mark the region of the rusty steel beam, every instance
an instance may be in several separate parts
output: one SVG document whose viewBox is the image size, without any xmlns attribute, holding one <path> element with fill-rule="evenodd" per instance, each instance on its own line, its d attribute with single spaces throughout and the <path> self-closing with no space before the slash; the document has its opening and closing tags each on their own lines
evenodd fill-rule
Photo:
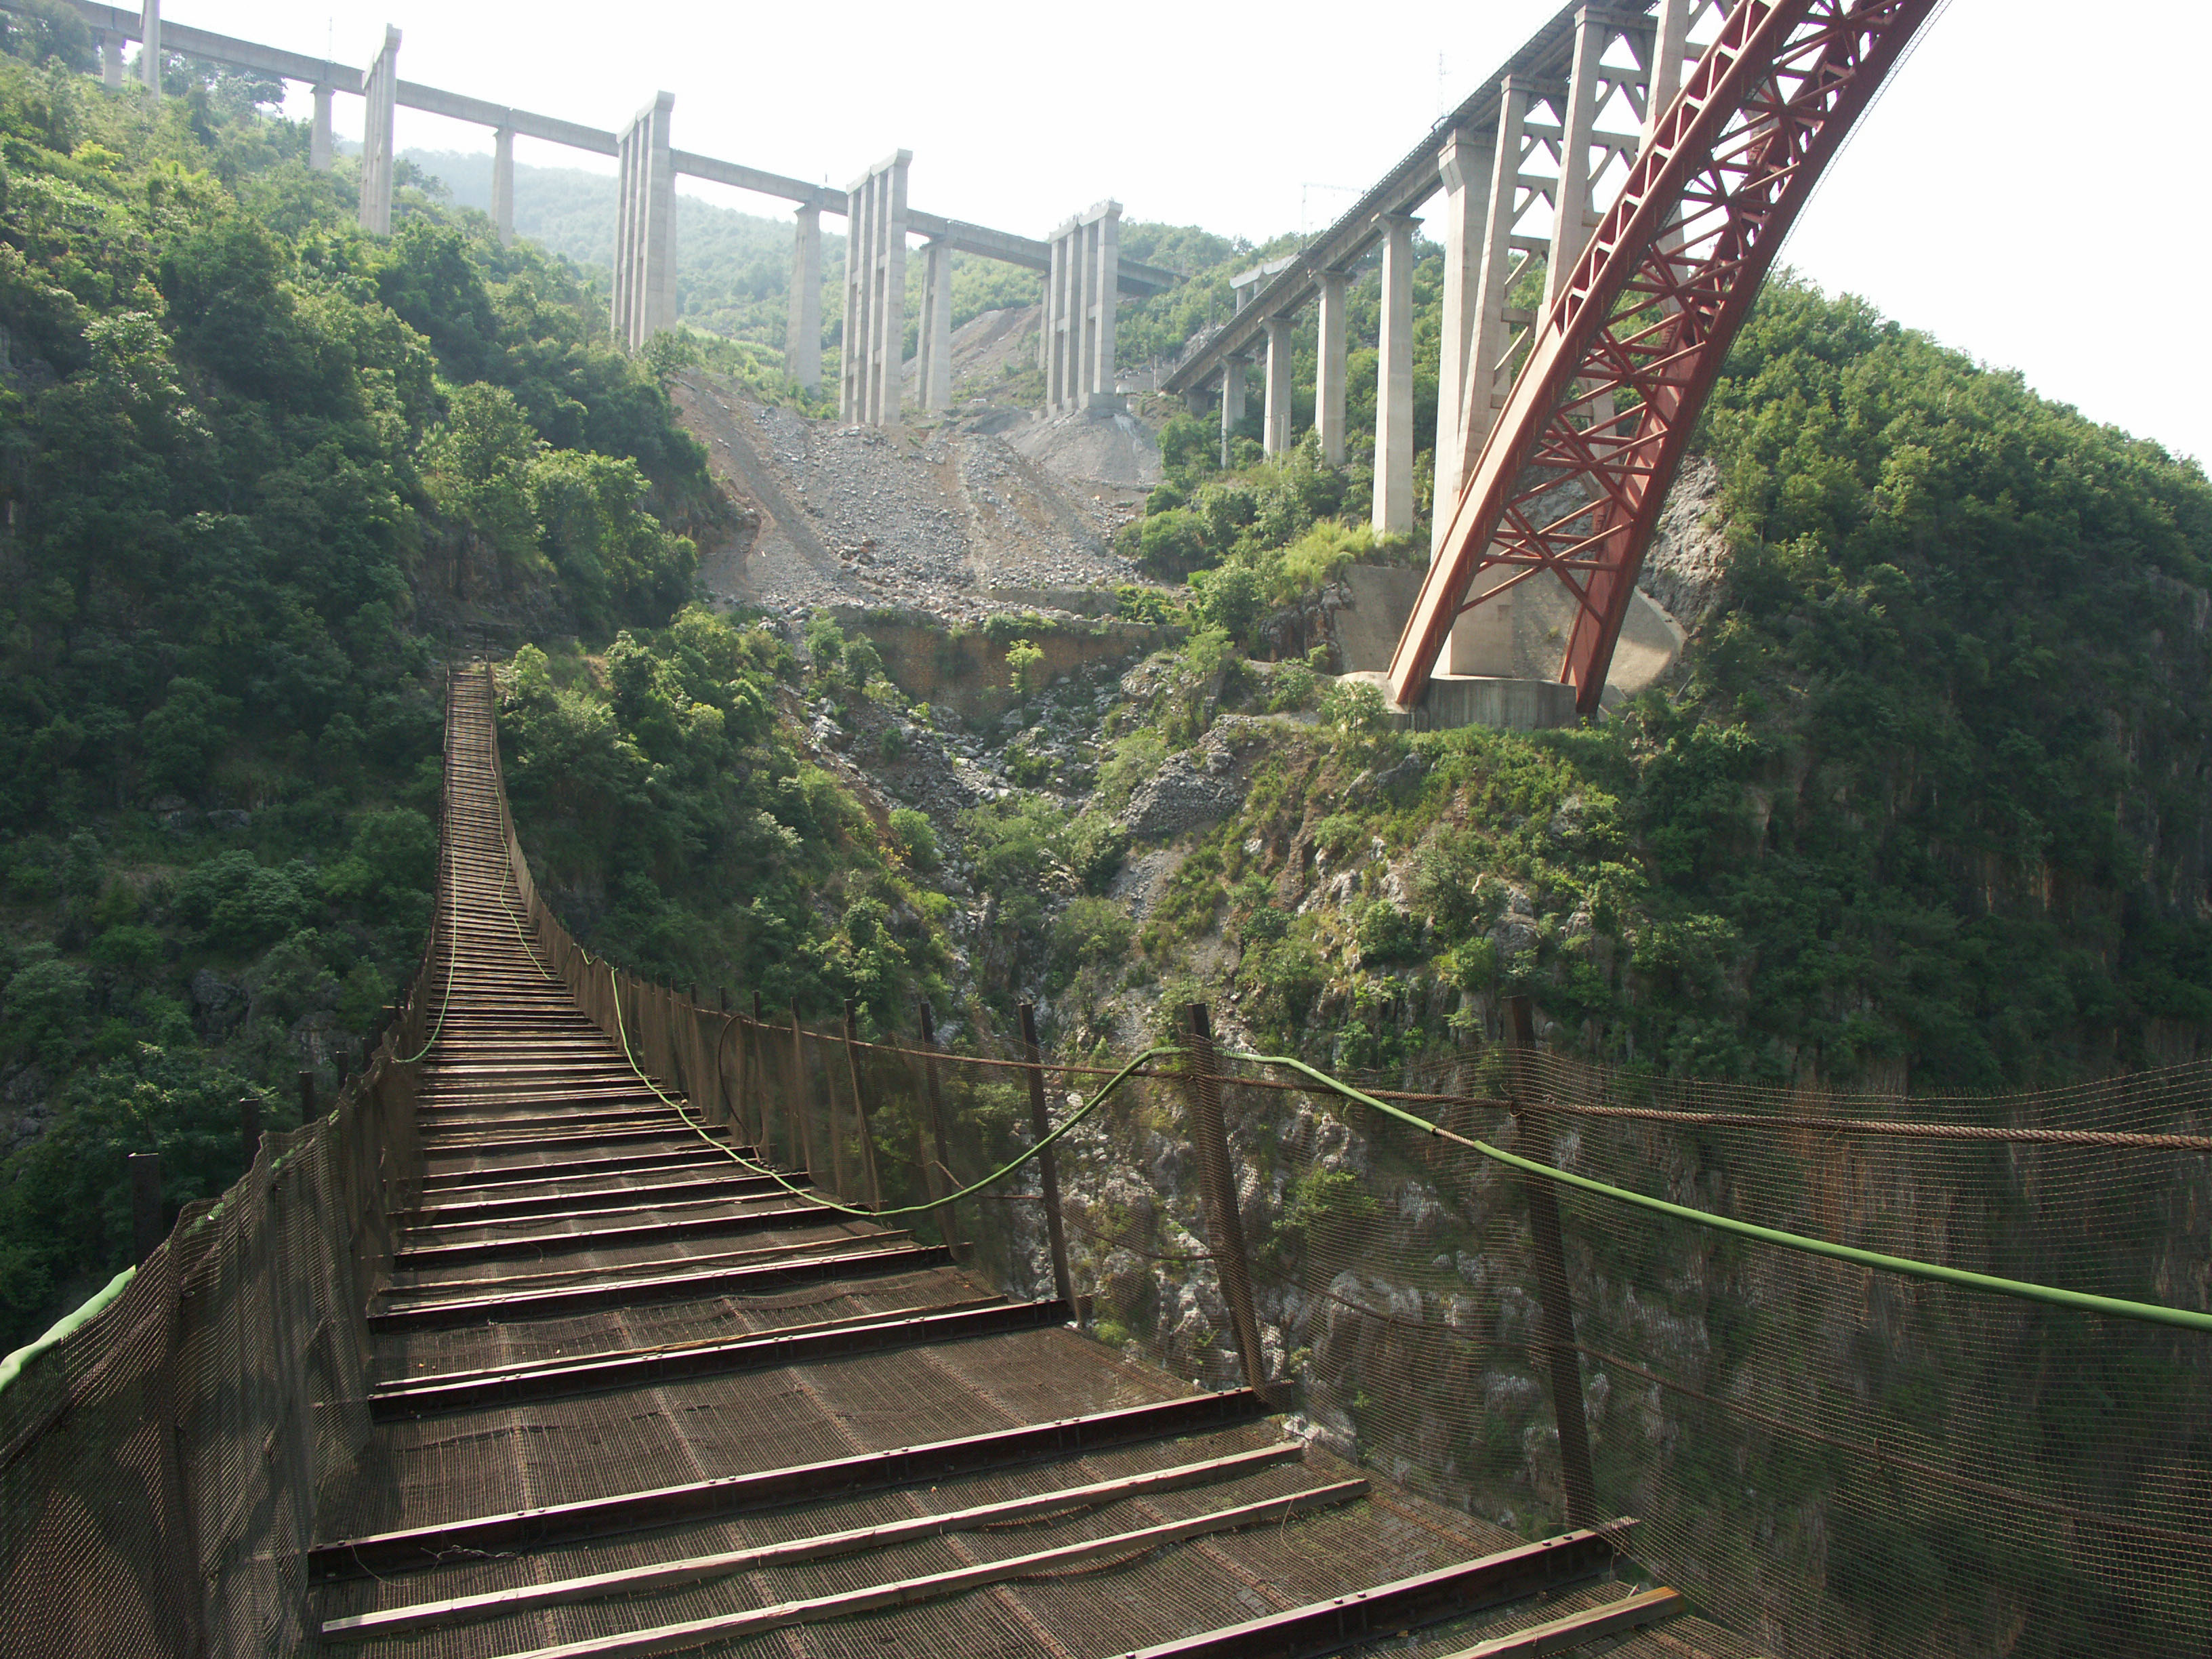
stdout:
<svg viewBox="0 0 2212 1659">
<path fill-rule="evenodd" d="M 394 1254 L 393 1270 L 404 1273 L 474 1261 L 539 1257 L 568 1250 L 627 1249 L 660 1242 L 834 1224 L 841 1220 L 837 1213 L 818 1206 L 799 1206 L 720 1215 L 685 1217 L 579 1232 L 544 1232 L 418 1247 L 404 1246 Z"/>
<path fill-rule="evenodd" d="M 1521 581 L 1547 574 L 1565 586 L 1577 607 L 1559 677 L 1576 687 L 1578 712 L 1595 714 L 1648 543 L 1693 429 L 1765 276 L 1826 167 L 1939 0 L 1739 0 L 1636 161 L 1626 186 L 1533 331 L 1528 357 L 1474 469 L 1392 659 L 1389 696 L 1407 708 L 1421 700 L 1459 615 Z M 1477 580 L 1493 569 L 1505 574 L 1482 592 Z"/>
<path fill-rule="evenodd" d="M 434 1228 L 477 1225 L 493 1222 L 550 1215 L 579 1215 L 620 1211 L 684 1201 L 722 1201 L 750 1194 L 770 1194 L 781 1190 L 773 1176 L 732 1174 L 719 1179 L 669 1182 L 630 1188 L 599 1188 L 586 1190 L 420 1207 L 402 1218 L 408 1234 Z"/>
<path fill-rule="evenodd" d="M 1601 1531 L 1585 1529 L 1316 1603 L 1146 1648 L 1127 1659 L 1317 1659 L 1370 1639 L 1398 1633 L 1559 1589 L 1608 1571 L 1615 1559 L 1614 1538 L 1635 1522 L 1621 1519 Z"/>
<path fill-rule="evenodd" d="M 780 1265 L 732 1267 L 431 1302 L 380 1310 L 367 1316 L 369 1329 L 377 1334 L 454 1328 L 465 1325 L 561 1316 L 645 1304 L 741 1294 L 835 1277 L 856 1277 L 908 1272 L 950 1264 L 951 1254 L 944 1247 L 913 1245 L 853 1255 L 836 1255 Z"/>
<path fill-rule="evenodd" d="M 495 1152 L 518 1150 L 565 1149 L 649 1140 L 665 1140 L 685 1145 L 698 1144 L 695 1132 L 677 1126 L 646 1125 L 565 1134 L 536 1134 L 435 1141 L 426 1139 L 423 1149 L 426 1158 L 450 1158 L 480 1152 Z M 730 1134 L 726 1126 L 708 1126 L 706 1133 L 720 1140 Z"/>
<path fill-rule="evenodd" d="M 1179 1396 L 1164 1401 L 816 1462 L 326 1542 L 307 1551 L 309 1577 L 323 1582 L 434 1567 L 450 1558 L 554 1547 L 652 1528 L 714 1518 L 769 1507 L 877 1492 L 1034 1463 L 1079 1457 L 1109 1449 L 1212 1431 L 1255 1421 L 1265 1413 L 1263 1402 L 1248 1389 Z"/>
<path fill-rule="evenodd" d="M 680 1588 L 735 1574 L 878 1550 L 895 1544 L 985 1528 L 1234 1480 L 1301 1459 L 1304 1447 L 1296 1440 L 1228 1455 L 1075 1486 L 1057 1487 L 977 1505 L 748 1547 L 425 1602 L 404 1604 L 324 1622 L 324 1637 L 352 1639 L 408 1632 L 545 1607 Z"/>
<path fill-rule="evenodd" d="M 718 1148 L 703 1146 L 582 1159 L 565 1159 L 533 1164 L 504 1164 L 474 1170 L 453 1170 L 425 1176 L 422 1185 L 426 1191 L 459 1192 L 479 1187 L 547 1182 L 606 1174 L 672 1172 L 687 1168 L 718 1167 L 726 1161 Z"/>
<path fill-rule="evenodd" d="M 392 1421 L 436 1413 L 539 1401 L 629 1387 L 651 1387 L 700 1377 L 788 1366 L 1036 1329 L 1066 1323 L 1075 1316 L 1070 1304 L 1055 1299 L 955 1310 L 940 1308 L 914 1316 L 839 1325 L 816 1331 L 781 1330 L 721 1343 L 513 1368 L 462 1378 L 410 1377 L 376 1387 L 369 1396 L 373 1421 Z"/>
</svg>

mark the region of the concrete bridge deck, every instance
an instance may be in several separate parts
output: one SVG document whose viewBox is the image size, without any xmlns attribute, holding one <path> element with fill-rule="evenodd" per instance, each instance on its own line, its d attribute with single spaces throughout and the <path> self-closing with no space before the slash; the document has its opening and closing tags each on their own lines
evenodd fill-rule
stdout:
<svg viewBox="0 0 2212 1659">
<path fill-rule="evenodd" d="M 1665 1644 L 1627 1631 L 1680 1610 L 1670 1591 L 1639 1595 L 1617 1576 L 1613 1541 L 1588 1531 L 1540 1543 L 1425 1502 L 1298 1440 L 1252 1391 L 1200 1392 L 1082 1335 L 1065 1303 L 1011 1301 L 933 1246 L 793 1192 L 685 1122 L 525 945 L 501 831 L 488 690 L 459 690 L 447 817 L 457 951 L 417 1109 L 428 1168 L 419 1206 L 399 1217 L 394 1268 L 371 1309 L 375 1432 L 356 1474 L 324 1498 L 309 1593 L 324 1650 L 381 1656 L 602 1655 L 696 1650 L 826 1654 L 1336 1653 L 1386 1636 L 1392 1653 L 1535 1652 L 1612 1633 L 1643 1652 L 1742 1650 L 1701 1621 L 1675 1620 Z"/>
</svg>

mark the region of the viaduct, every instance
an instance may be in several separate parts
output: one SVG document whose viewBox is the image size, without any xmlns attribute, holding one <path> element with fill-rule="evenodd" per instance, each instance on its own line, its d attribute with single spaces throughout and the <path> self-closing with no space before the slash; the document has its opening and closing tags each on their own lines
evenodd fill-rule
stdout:
<svg viewBox="0 0 2212 1659">
<path fill-rule="evenodd" d="M 1402 536 L 1415 526 L 1413 282 L 1416 228 L 1439 216 L 1444 250 L 1428 574 L 1389 672 L 1390 697 L 1419 723 L 1458 724 L 1513 667 L 1512 595 L 1525 580 L 1557 580 L 1576 607 L 1555 684 L 1535 687 L 1556 716 L 1595 712 L 1649 536 L 1728 344 L 1821 171 L 1936 0 L 1571 0 L 1346 211 L 1296 253 L 1241 274 L 1232 316 L 1194 342 L 1161 384 L 1197 411 L 1218 409 L 1224 446 L 1245 414 L 1249 367 L 1264 363 L 1264 451 L 1280 454 L 1293 443 L 1293 341 L 1311 312 L 1318 349 L 1314 428 L 1330 463 L 1347 455 L 1347 286 L 1378 252 L 1381 268 L 1371 520 L 1378 533 Z M 926 413 L 950 407 L 951 255 L 1003 260 L 1042 276 L 1039 358 L 1051 415 L 1115 407 L 1115 313 L 1120 298 L 1160 293 L 1179 275 L 1121 257 L 1117 202 L 1097 203 L 1038 240 L 921 211 L 908 202 L 909 151 L 880 160 L 842 191 L 673 147 L 672 94 L 663 91 L 617 134 L 400 80 L 396 27 L 365 70 L 167 22 L 155 0 L 138 12 L 68 0 L 95 38 L 104 80 L 123 84 L 125 43 L 137 42 L 137 72 L 156 98 L 163 54 L 173 52 L 313 88 L 312 164 L 331 165 L 331 101 L 340 91 L 366 102 L 359 222 L 373 234 L 390 230 L 396 110 L 403 106 L 487 127 L 495 134 L 494 219 L 502 239 L 514 232 L 513 146 L 517 135 L 617 158 L 619 173 L 612 331 L 633 352 L 675 322 L 676 177 L 697 178 L 793 204 L 795 220 L 786 366 L 802 386 L 821 384 L 821 216 L 847 222 L 839 406 L 843 421 L 886 428 L 900 423 L 908 242 L 925 262 L 915 400 Z"/>
<path fill-rule="evenodd" d="M 677 175 L 688 176 L 794 204 L 796 219 L 786 364 L 793 378 L 811 389 L 821 386 L 821 216 L 845 218 L 848 240 L 840 395 L 841 418 L 879 427 L 899 424 L 908 240 L 919 236 L 926 270 L 918 382 L 920 407 L 931 412 L 950 407 L 951 256 L 957 252 L 1030 269 L 1042 275 L 1048 322 L 1039 352 L 1054 412 L 1088 407 L 1114 399 L 1115 305 L 1120 296 L 1154 295 L 1176 282 L 1179 274 L 1119 257 L 1116 232 L 1121 207 L 1109 200 L 1071 217 L 1042 240 L 925 212 L 908 202 L 908 150 L 883 159 L 842 191 L 672 145 L 672 94 L 661 91 L 619 134 L 399 79 L 400 30 L 391 27 L 367 70 L 163 21 L 160 0 L 145 0 L 142 12 L 73 0 L 70 7 L 92 31 L 106 85 L 125 83 L 125 46 L 140 46 L 132 72 L 158 98 L 162 58 L 171 52 L 313 88 L 311 164 L 325 170 L 332 164 L 332 100 L 340 92 L 365 100 L 359 224 L 374 234 L 391 229 L 396 108 L 409 108 L 490 129 L 495 137 L 493 216 L 502 240 L 514 234 L 514 140 L 520 136 L 617 159 L 619 189 L 612 303 L 613 333 L 633 351 L 676 322 Z"/>
</svg>

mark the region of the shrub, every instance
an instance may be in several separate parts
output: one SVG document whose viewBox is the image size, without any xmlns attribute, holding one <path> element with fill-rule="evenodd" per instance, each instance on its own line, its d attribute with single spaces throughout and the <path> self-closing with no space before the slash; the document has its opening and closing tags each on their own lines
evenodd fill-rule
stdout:
<svg viewBox="0 0 2212 1659">
<path fill-rule="evenodd" d="M 933 871 L 939 866 L 942 857 L 933 826 L 925 813 L 911 807 L 895 808 L 889 816 L 891 841 L 909 865 L 918 871 Z"/>
<path fill-rule="evenodd" d="M 1026 638 L 1015 640 L 1007 648 L 1006 659 L 1011 684 L 1025 692 L 1034 692 L 1042 689 L 1046 675 L 1045 657 L 1042 648 Z"/>
</svg>

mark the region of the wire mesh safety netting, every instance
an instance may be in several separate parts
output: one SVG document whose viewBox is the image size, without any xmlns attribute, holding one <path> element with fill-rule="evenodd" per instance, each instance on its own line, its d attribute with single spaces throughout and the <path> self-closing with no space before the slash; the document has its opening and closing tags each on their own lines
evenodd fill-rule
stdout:
<svg viewBox="0 0 2212 1659">
<path fill-rule="evenodd" d="M 1194 1382 L 1220 1388 L 1244 1381 L 1242 1346 L 1312 1437 L 1417 1492 L 1529 1536 L 1628 1516 L 1636 1561 L 1774 1655 L 2165 1653 L 2212 1650 L 2212 1334 L 1926 1279 L 1729 1233 L 1532 1176 L 1269 1066 L 1222 1058 L 1218 1091 L 1239 1238 L 1226 1246 L 1209 1191 L 1188 1054 L 1154 1056 L 1097 1102 L 1119 1064 L 1032 1066 L 1018 1042 L 996 1054 L 946 1054 L 786 1018 L 722 1020 L 721 1109 L 781 1164 L 923 1242 L 951 1242 L 976 1272 L 1018 1295 L 1054 1293 L 1054 1245 L 1038 1159 L 951 1206 L 939 1200 L 996 1171 L 1034 1142 L 1036 1101 L 1062 1133 L 1053 1148 L 1066 1273 L 1093 1333 Z M 2212 1300 L 2212 1068 L 2198 1066 L 2030 1096 L 1911 1101 L 1657 1079 L 1498 1046 L 1346 1079 L 1454 1133 L 1628 1192 L 1819 1242 L 2124 1301 L 2203 1311 Z M 1247 1339 L 1237 1330 L 1240 1262 L 1255 1319 Z"/>
<path fill-rule="evenodd" d="M 891 1231 L 839 1244 L 839 1273 L 874 1249 L 890 1275 L 957 1256 L 979 1295 L 1067 1296 L 1096 1336 L 1199 1386 L 1265 1385 L 1304 1433 L 1419 1495 L 1530 1539 L 1626 1516 L 1635 1563 L 1771 1656 L 2169 1654 L 2212 1650 L 2212 1332 L 1991 1287 L 1931 1281 L 1915 1263 L 2201 1316 L 2212 1304 L 2212 1066 L 2195 1066 L 2030 1096 L 1906 1100 L 1652 1079 L 1522 1046 L 1480 1048 L 1396 1069 L 1327 1080 L 1186 1034 L 1175 1046 L 1087 1063 L 918 1021 L 898 1035 L 650 985 L 589 956 L 541 902 L 503 810 L 514 927 L 547 969 L 710 1139 Z M 265 1142 L 251 1173 L 217 1205 L 191 1209 L 118 1298 L 0 1389 L 0 1607 L 40 1608 L 40 1653 L 289 1651 L 299 1639 L 301 1559 L 325 1497 L 368 1437 L 363 1309 L 421 1170 L 408 1055 L 427 1042 L 446 930 L 439 925 L 392 1039 L 329 1119 Z M 1515 1166 L 1474 1142 L 1612 1189 L 1601 1192 Z M 1838 1245 L 1891 1261 L 1835 1260 Z"/>
</svg>

